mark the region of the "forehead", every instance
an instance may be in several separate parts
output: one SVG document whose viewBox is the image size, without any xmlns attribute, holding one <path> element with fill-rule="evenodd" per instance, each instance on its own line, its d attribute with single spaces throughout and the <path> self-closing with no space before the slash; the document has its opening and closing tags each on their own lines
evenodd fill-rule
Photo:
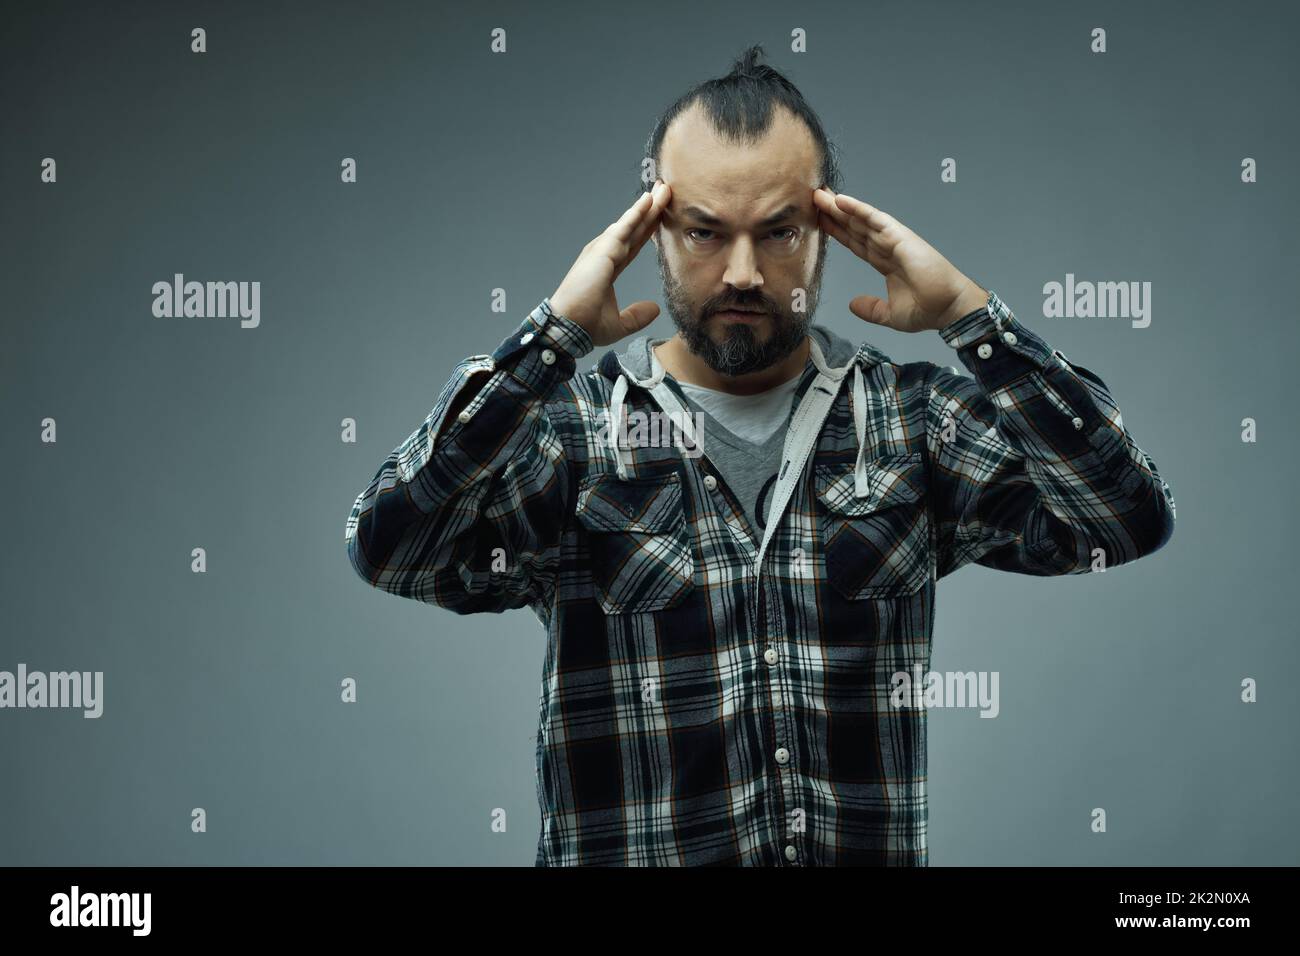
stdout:
<svg viewBox="0 0 1300 956">
<path fill-rule="evenodd" d="M 795 115 L 779 105 L 774 111 L 771 127 L 757 140 L 748 144 L 725 140 L 712 126 L 698 103 L 674 119 L 662 141 L 659 174 L 673 189 L 670 207 L 677 210 L 695 204 L 729 221 L 743 222 L 762 218 L 778 206 L 789 202 L 809 211 L 813 208 L 811 193 L 820 183 L 820 154 L 809 130 Z"/>
</svg>

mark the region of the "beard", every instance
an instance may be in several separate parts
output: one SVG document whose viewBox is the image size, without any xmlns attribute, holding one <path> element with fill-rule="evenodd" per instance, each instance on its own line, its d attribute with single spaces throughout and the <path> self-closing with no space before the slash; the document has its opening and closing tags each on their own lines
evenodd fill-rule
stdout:
<svg viewBox="0 0 1300 956">
<path fill-rule="evenodd" d="M 822 235 L 813 278 L 808 288 L 803 312 L 794 312 L 769 299 L 760 289 L 731 289 L 700 304 L 697 310 L 665 261 L 661 249 L 658 253 L 659 268 L 667 309 L 686 347 L 719 374 L 737 376 L 766 369 L 780 362 L 794 352 L 805 339 L 817 305 L 829 237 Z M 716 320 L 714 314 L 731 308 L 749 308 L 765 311 L 773 329 L 765 340 L 759 340 L 757 325 Z M 722 342 L 715 341 L 709 333 L 709 325 L 722 330 Z"/>
</svg>

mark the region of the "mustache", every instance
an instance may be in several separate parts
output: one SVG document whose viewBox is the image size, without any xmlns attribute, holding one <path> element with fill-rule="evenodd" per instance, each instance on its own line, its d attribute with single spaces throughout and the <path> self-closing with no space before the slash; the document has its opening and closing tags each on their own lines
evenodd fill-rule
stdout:
<svg viewBox="0 0 1300 956">
<path fill-rule="evenodd" d="M 744 300 L 725 303 L 707 308 L 706 315 L 724 311 L 750 311 L 773 312 L 777 311 L 772 305 L 765 300 Z"/>
</svg>

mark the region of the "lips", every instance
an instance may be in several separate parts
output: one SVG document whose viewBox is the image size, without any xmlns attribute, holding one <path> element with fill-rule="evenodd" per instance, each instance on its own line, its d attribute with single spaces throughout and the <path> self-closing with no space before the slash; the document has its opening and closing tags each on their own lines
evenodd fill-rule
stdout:
<svg viewBox="0 0 1300 956">
<path fill-rule="evenodd" d="M 736 323 L 750 325 L 758 323 L 760 319 L 766 316 L 767 312 L 737 311 L 739 310 L 724 310 L 714 313 L 713 317 L 729 323 Z"/>
</svg>

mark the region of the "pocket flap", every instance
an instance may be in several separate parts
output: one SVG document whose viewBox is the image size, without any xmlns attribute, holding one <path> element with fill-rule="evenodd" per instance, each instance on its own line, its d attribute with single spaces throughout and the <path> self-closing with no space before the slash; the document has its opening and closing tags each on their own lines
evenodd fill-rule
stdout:
<svg viewBox="0 0 1300 956">
<path fill-rule="evenodd" d="M 868 490 L 863 497 L 855 497 L 855 468 L 852 462 L 842 465 L 816 465 L 817 496 L 829 510 L 841 515 L 862 515 L 916 500 L 925 492 L 924 462 L 920 451 L 912 453 L 883 456 L 864 462 Z"/>
<path fill-rule="evenodd" d="M 679 473 L 675 472 L 660 476 L 620 478 L 612 472 L 584 477 L 579 486 L 575 513 L 580 522 L 592 531 L 653 533 L 668 531 L 679 525 L 683 516 Z"/>
</svg>

